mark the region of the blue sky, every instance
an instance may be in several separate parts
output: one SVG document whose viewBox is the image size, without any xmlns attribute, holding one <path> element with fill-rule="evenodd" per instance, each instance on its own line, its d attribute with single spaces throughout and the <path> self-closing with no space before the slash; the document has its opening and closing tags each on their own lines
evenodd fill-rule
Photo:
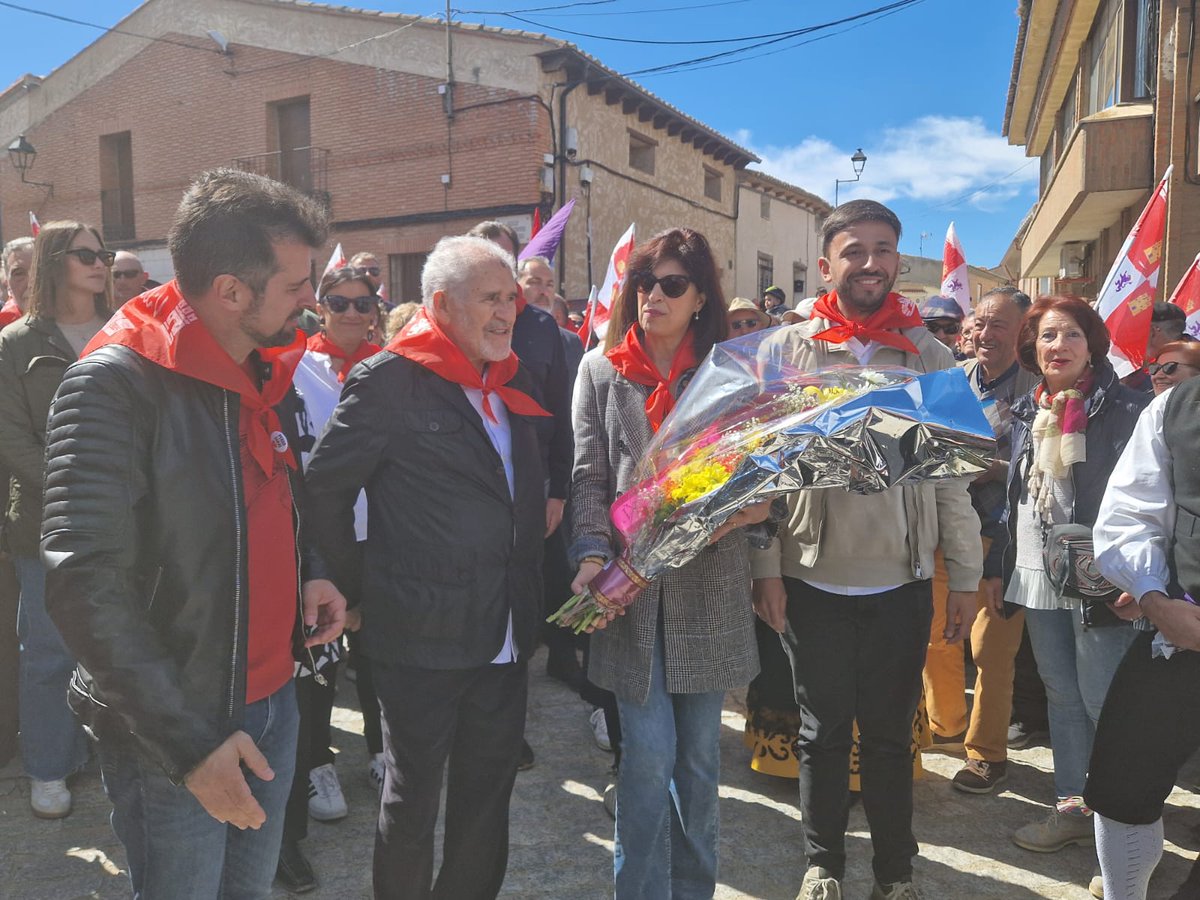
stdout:
<svg viewBox="0 0 1200 900">
<path fill-rule="evenodd" d="M 920 0 L 881 18 L 862 20 L 745 52 L 745 61 L 692 71 L 632 76 L 646 88 L 756 152 L 765 171 L 833 200 L 834 179 L 854 177 L 849 158 L 859 146 L 868 157 L 860 184 L 841 188 L 840 198 L 873 197 L 891 204 L 905 224 L 902 251 L 938 257 L 948 223 L 953 220 L 971 264 L 997 265 L 1021 220 L 1036 199 L 1037 162 L 1000 137 L 1017 24 L 1013 0 Z M 709 41 L 786 32 L 864 13 L 895 0 L 573 0 L 509 0 L 451 0 L 463 20 L 548 33 L 571 41 L 624 74 L 730 49 L 741 44 L 631 44 L 602 38 L 648 41 Z M 99 31 L 0 6 L 0 83 L 9 84 L 26 72 L 45 75 L 95 39 Z M 14 0 L 21 5 L 105 26 L 113 25 L 138 5 L 128 0 Z M 351 5 L 427 15 L 444 15 L 445 0 L 357 0 Z"/>
</svg>

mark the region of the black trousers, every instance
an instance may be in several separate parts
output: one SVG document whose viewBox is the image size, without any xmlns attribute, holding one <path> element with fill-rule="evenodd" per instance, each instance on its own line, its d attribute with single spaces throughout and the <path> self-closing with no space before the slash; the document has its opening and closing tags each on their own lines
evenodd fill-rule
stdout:
<svg viewBox="0 0 1200 900">
<path fill-rule="evenodd" d="M 1097 728 L 1084 795 L 1088 806 L 1108 818 L 1130 825 L 1150 824 L 1162 817 L 1165 801 L 1172 790 L 1180 768 L 1200 746 L 1200 652 L 1178 652 L 1169 659 L 1151 659 L 1152 632 L 1139 635 L 1124 656 L 1109 687 Z"/>
<path fill-rule="evenodd" d="M 792 668 L 801 720 L 798 742 L 799 788 L 805 850 L 809 864 L 823 867 L 840 879 L 845 874 L 845 834 L 848 822 L 849 766 L 853 724 L 857 720 L 860 735 L 861 794 L 872 837 L 875 877 L 882 885 L 911 880 L 912 862 L 919 849 L 912 832 L 912 723 L 922 692 L 922 674 L 932 618 L 932 590 L 930 581 L 914 582 L 884 593 L 848 597 L 824 592 L 796 579 L 785 577 L 788 626 L 783 638 Z"/>
<path fill-rule="evenodd" d="M 11 560 L 6 557 L 0 559 L 0 766 L 4 765 L 16 754 L 18 747 L 19 715 L 19 642 L 17 634 L 17 623 L 19 596 L 19 587 Z"/>
<path fill-rule="evenodd" d="M 349 656 L 355 670 L 355 686 L 364 724 L 364 736 L 368 754 L 372 756 L 383 752 L 383 743 L 380 711 L 370 661 L 361 652 L 359 635 L 354 631 L 347 634 L 349 649 Z"/>
<path fill-rule="evenodd" d="M 374 897 L 392 900 L 491 900 L 499 893 L 507 868 L 509 804 L 521 748 L 527 695 L 527 664 L 522 662 L 463 670 L 433 670 L 371 662 L 382 714 L 387 772 L 376 838 L 373 868 Z M 444 770 L 448 766 L 443 862 L 434 884 L 434 837 Z"/>
<path fill-rule="evenodd" d="M 327 685 L 319 685 L 312 676 L 295 678 L 299 722 L 296 770 L 285 810 L 283 840 L 298 841 L 307 837 L 309 773 L 311 769 L 334 761 L 331 749 L 330 719 L 336 691 L 336 665 L 328 665 L 321 671 L 327 681 Z"/>
</svg>

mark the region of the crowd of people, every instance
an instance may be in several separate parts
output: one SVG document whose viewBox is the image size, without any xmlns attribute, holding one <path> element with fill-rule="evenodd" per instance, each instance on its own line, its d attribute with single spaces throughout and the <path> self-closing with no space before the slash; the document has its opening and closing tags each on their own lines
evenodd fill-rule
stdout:
<svg viewBox="0 0 1200 900">
<path fill-rule="evenodd" d="M 1096 897 L 1142 899 L 1162 849 L 1162 810 L 1180 767 L 1200 743 L 1192 652 L 1200 650 L 1200 475 L 1195 464 L 1200 355 L 1178 307 L 1155 305 L 1146 368 L 1121 380 L 1109 363 L 1104 321 L 1084 299 L 990 289 L 966 312 L 950 297 L 914 303 L 894 292 L 902 224 L 886 206 L 862 199 L 840 205 L 822 223 L 821 293 L 790 305 L 782 288 L 727 301 L 714 251 L 699 231 L 674 227 L 636 247 L 599 346 L 572 321 L 549 258 L 524 257 L 513 229 L 493 221 L 438 241 L 422 269 L 421 298 L 386 298 L 379 258 L 365 252 L 314 280 L 313 259 L 329 232 L 325 210 L 286 186 L 242 171 L 217 170 L 200 175 L 183 197 L 167 240 L 175 278 L 156 284 L 133 252 L 108 250 L 97 228 L 62 220 L 4 246 L 0 347 L 0 461 L 9 489 L 0 572 L 0 613 L 10 626 L 0 652 L 11 689 L 0 698 L 0 761 L 20 752 L 34 816 L 59 819 L 72 811 L 69 781 L 95 749 L 136 898 L 267 897 L 273 880 L 298 893 L 317 884 L 301 846 L 308 821 L 346 817 L 329 725 L 338 679 L 352 675 L 363 715 L 366 771 L 380 794 L 372 879 L 377 898 L 492 898 L 507 871 L 509 804 L 517 773 L 536 763 L 525 732 L 529 661 L 544 642 L 548 671 L 590 702 L 593 736 L 615 759 L 605 805 L 615 819 L 612 889 L 619 900 L 713 897 L 718 879 L 719 734 L 726 692 L 747 687 L 750 766 L 797 782 L 802 822 L 798 900 L 842 898 L 849 808 L 860 800 L 872 835 L 873 900 L 915 900 L 913 786 L 923 749 L 965 754 L 952 787 L 969 795 L 992 794 L 1008 779 L 1008 752 L 1048 730 L 1054 765 L 1046 816 L 1015 831 L 1016 845 L 1041 854 L 1094 841 L 1101 869 L 1088 887 Z M 922 482 L 868 495 L 814 489 L 738 511 L 693 561 L 656 578 L 633 606 L 579 637 L 544 621 L 569 595 L 583 591 L 623 549 L 608 509 L 636 480 L 635 467 L 713 345 L 763 331 L 759 353 L 807 371 L 839 366 L 899 366 L 921 374 L 960 366 L 995 430 L 995 463 L 980 477 Z M 1064 540 L 1100 568 L 1108 594 L 1089 600 L 1049 561 Z M 445 782 L 441 866 L 433 846 Z M 967 652 L 976 674 L 968 704 Z"/>
</svg>

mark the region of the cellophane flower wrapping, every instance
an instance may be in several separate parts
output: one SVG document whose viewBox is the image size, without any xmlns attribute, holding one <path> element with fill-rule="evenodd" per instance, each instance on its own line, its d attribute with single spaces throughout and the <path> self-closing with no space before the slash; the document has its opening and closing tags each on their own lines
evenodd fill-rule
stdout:
<svg viewBox="0 0 1200 900">
<path fill-rule="evenodd" d="M 655 437 L 636 470 L 638 481 L 611 506 L 611 519 L 625 546 L 618 558 L 609 562 L 584 593 L 573 597 L 549 620 L 582 632 L 612 610 L 625 607 L 666 568 L 683 566 L 705 548 L 714 532 L 740 509 L 802 489 L 835 488 L 866 494 L 931 479 L 974 477 L 987 469 L 995 456 L 994 431 L 961 368 L 921 374 L 894 367 L 835 367 L 804 373 L 761 347 L 770 330 L 717 344 L 703 362 Z"/>
</svg>

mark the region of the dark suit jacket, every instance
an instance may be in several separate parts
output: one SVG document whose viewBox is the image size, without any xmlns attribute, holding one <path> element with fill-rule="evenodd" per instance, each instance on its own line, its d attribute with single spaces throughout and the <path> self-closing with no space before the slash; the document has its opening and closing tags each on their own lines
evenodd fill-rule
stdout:
<svg viewBox="0 0 1200 900">
<path fill-rule="evenodd" d="M 311 525 L 335 575 L 350 593 L 356 591 L 353 505 L 360 489 L 365 488 L 368 501 L 368 535 L 361 575 L 362 642 L 369 659 L 431 669 L 461 669 L 489 664 L 502 646 L 510 609 L 519 656 L 527 659 L 533 652 L 542 599 L 541 564 L 545 524 L 544 475 L 534 421 L 509 411 L 515 484 L 511 495 L 500 458 L 463 389 L 409 359 L 382 352 L 357 366 L 346 381 L 340 402 L 314 450 L 306 473 Z M 511 386 L 529 392 L 529 376 L 522 368 Z"/>
</svg>

